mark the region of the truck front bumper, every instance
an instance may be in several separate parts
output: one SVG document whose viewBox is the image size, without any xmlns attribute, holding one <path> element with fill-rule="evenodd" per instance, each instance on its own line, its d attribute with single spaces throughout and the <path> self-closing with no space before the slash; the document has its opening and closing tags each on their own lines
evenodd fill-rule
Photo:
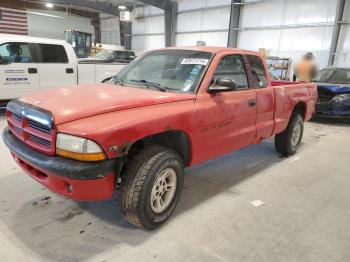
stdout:
<svg viewBox="0 0 350 262">
<path fill-rule="evenodd" d="M 3 132 L 3 138 L 4 142 L 10 150 L 15 160 L 22 169 L 26 173 L 43 185 L 55 192 L 75 200 L 83 201 L 104 200 L 111 198 L 115 188 L 116 173 L 119 163 L 119 159 L 115 159 L 98 162 L 82 162 L 68 159 L 57 156 L 53 157 L 48 156 L 31 149 L 18 139 L 6 128 Z"/>
</svg>

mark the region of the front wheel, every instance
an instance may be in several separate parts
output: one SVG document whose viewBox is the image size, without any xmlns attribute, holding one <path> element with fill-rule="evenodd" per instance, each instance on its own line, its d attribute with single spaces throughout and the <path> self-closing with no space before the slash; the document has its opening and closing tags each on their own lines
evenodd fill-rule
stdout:
<svg viewBox="0 0 350 262">
<path fill-rule="evenodd" d="M 121 187 L 121 206 L 124 217 L 131 223 L 135 225 L 148 230 L 157 228 L 167 220 L 173 212 L 180 198 L 182 190 L 184 169 L 182 160 L 175 151 L 161 146 L 153 146 L 142 150 L 130 160 L 129 165 L 123 175 Z"/>
<path fill-rule="evenodd" d="M 279 134 L 275 135 L 275 145 L 276 151 L 282 154 L 282 156 L 288 157 L 287 156 L 295 154 L 300 145 L 302 139 L 304 127 L 304 123 L 302 115 L 299 113 L 293 113 L 287 128 L 285 131 Z"/>
</svg>

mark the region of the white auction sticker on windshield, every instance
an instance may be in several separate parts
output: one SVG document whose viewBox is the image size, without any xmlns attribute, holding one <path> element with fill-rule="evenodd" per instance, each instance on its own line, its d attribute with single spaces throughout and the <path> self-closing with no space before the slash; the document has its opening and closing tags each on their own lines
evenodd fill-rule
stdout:
<svg viewBox="0 0 350 262">
<path fill-rule="evenodd" d="M 199 65 L 207 65 L 209 61 L 209 59 L 199 58 L 184 58 L 181 63 L 182 64 Z"/>
</svg>

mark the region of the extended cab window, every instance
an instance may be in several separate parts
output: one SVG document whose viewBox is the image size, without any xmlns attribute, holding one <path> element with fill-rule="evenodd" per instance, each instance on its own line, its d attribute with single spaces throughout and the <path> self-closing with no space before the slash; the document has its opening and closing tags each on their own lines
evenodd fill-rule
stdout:
<svg viewBox="0 0 350 262">
<path fill-rule="evenodd" d="M 68 63 L 68 57 L 65 48 L 61 45 L 41 44 L 39 44 L 40 51 L 41 57 L 40 62 L 43 63 Z"/>
<path fill-rule="evenodd" d="M 239 55 L 228 55 L 230 56 L 225 56 L 220 62 L 214 74 L 214 83 L 219 78 L 227 78 L 233 80 L 237 84 L 237 88 L 240 89 L 247 89 L 248 87 L 248 83 L 247 76 L 245 68 L 244 63 L 241 56 Z"/>
<path fill-rule="evenodd" d="M 0 59 L 2 62 L 2 64 L 15 63 L 29 63 L 34 62 L 32 56 L 30 48 L 28 43 L 5 43 L 0 46 Z"/>
<path fill-rule="evenodd" d="M 253 76 L 253 80 L 252 87 L 267 87 L 267 80 L 265 68 L 263 63 L 259 57 L 257 56 L 252 55 L 248 55 L 248 60 L 251 67 L 251 71 Z"/>
</svg>

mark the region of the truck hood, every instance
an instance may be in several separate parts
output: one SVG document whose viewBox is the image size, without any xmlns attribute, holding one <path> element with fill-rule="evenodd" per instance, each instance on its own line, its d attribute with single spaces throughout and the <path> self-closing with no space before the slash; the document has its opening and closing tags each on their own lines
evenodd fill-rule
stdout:
<svg viewBox="0 0 350 262">
<path fill-rule="evenodd" d="M 189 100 L 194 100 L 196 96 L 192 94 L 175 93 L 155 91 L 154 90 L 104 84 L 92 85 L 83 85 L 72 87 L 62 88 L 58 88 L 51 90 L 37 93 L 20 99 L 22 101 L 50 111 L 53 115 L 54 119 L 56 125 L 95 115 L 134 108 L 161 104 Z"/>
<path fill-rule="evenodd" d="M 337 84 L 327 83 L 317 83 L 318 89 L 320 91 L 327 91 L 334 94 L 334 95 L 339 94 L 343 94 L 350 93 L 350 85 Z"/>
</svg>

